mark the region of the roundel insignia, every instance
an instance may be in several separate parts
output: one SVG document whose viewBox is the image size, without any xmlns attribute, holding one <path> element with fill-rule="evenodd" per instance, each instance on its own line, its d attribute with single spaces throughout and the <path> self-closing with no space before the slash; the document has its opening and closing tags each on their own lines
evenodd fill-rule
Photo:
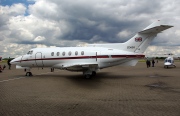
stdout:
<svg viewBox="0 0 180 116">
<path fill-rule="evenodd" d="M 141 42 L 142 40 L 142 38 L 140 37 L 136 37 L 135 40 L 137 42 Z"/>
</svg>

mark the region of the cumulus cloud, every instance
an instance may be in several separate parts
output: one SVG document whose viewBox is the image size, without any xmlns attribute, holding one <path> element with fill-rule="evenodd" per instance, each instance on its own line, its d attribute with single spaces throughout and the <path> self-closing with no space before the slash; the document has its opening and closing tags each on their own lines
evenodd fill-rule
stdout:
<svg viewBox="0 0 180 116">
<path fill-rule="evenodd" d="M 120 38 L 126 38 L 131 37 L 129 36 L 133 34 L 127 30 L 122 30 L 124 31 L 120 31 L 117 35 L 117 37 L 118 37 L 122 40 L 124 40 Z"/>
<path fill-rule="evenodd" d="M 2 14 L 11 16 L 24 15 L 26 11 L 26 6 L 22 5 L 24 4 L 19 3 L 18 4 L 14 4 L 11 6 L 3 6 L 5 7 L 1 6 L 0 5 L 1 12 Z"/>
<path fill-rule="evenodd" d="M 74 1 L 70 0 L 27 0 L 33 4 L 16 3 L 9 6 L 0 6 L 0 44 L 4 46 L 0 48 L 4 52 L 0 54 L 4 56 L 4 57 L 13 56 L 25 53 L 31 48 L 35 47 L 62 46 L 71 46 L 84 45 L 88 43 L 114 43 L 127 41 L 130 38 L 137 32 L 143 29 L 150 24 L 155 21 L 159 19 L 164 21 L 175 26 L 175 27 L 160 34 L 157 37 L 151 44 L 146 54 L 150 54 L 153 52 L 161 52 L 155 50 L 160 49 L 155 46 L 179 46 L 180 40 L 179 38 L 180 34 L 180 24 L 178 23 L 180 19 L 179 12 L 180 14 L 180 8 L 178 7 L 179 1 L 175 0 L 152 1 L 145 0 L 141 1 L 133 0 L 125 1 L 127 0 L 89 0 L 91 1 L 78 0 Z M 23 51 L 19 50 L 20 48 L 24 48 Z M 15 51 L 11 53 L 12 49 Z M 164 47 L 161 48 L 163 51 Z M 176 53 L 178 51 L 175 49 Z"/>
<path fill-rule="evenodd" d="M 41 41 L 45 40 L 45 37 L 39 36 L 35 38 L 34 41 Z"/>
<path fill-rule="evenodd" d="M 166 57 L 166 54 L 172 53 L 174 56 L 180 57 L 180 46 L 149 46 L 146 51 L 145 53 L 147 57 Z"/>
</svg>

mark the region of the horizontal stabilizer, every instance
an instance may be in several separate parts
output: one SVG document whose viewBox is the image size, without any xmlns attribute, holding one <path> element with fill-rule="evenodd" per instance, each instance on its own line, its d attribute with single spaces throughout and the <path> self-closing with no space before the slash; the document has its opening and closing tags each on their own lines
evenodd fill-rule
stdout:
<svg viewBox="0 0 180 116">
<path fill-rule="evenodd" d="M 145 29 L 143 29 L 145 30 L 138 32 L 142 34 L 151 33 L 160 33 L 160 32 L 169 28 L 173 27 L 174 26 L 166 25 L 159 25 L 161 26 L 156 26 L 151 28 Z"/>
</svg>

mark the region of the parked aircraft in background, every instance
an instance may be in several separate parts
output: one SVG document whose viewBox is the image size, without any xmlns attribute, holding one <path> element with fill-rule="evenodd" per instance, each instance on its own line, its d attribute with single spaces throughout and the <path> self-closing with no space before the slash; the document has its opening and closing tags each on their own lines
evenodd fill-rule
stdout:
<svg viewBox="0 0 180 116">
<path fill-rule="evenodd" d="M 173 58 L 173 54 L 171 53 L 170 54 L 167 54 L 169 56 L 164 60 L 164 68 L 169 68 L 169 67 L 176 67 L 176 65 L 174 64 L 174 58 Z M 166 55 L 166 54 L 165 55 Z"/>
<path fill-rule="evenodd" d="M 126 42 L 124 43 L 120 43 L 98 44 L 89 44 L 85 47 L 67 47 L 45 48 L 36 48 L 29 50 L 27 54 L 25 55 L 20 56 L 16 58 L 11 61 L 11 64 L 17 64 L 16 68 L 22 69 L 26 69 L 28 71 L 25 76 L 31 76 L 32 74 L 30 70 L 31 68 L 36 67 L 48 67 L 66 70 L 71 71 L 82 71 L 86 78 L 90 78 L 91 76 L 95 76 L 97 71 L 104 68 L 111 67 L 117 65 L 131 66 L 135 66 L 140 58 L 144 58 L 145 55 L 143 54 L 146 49 L 149 45 L 152 40 L 157 36 L 157 34 L 169 28 L 173 27 L 174 26 L 164 25 L 160 24 L 160 21 L 158 20 L 139 32 L 133 37 Z"/>
</svg>

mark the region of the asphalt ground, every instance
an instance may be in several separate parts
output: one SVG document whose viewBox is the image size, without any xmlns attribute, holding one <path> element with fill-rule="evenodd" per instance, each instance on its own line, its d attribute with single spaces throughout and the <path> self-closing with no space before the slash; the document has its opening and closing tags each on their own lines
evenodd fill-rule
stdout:
<svg viewBox="0 0 180 116">
<path fill-rule="evenodd" d="M 55 69 L 55 72 L 50 72 L 50 68 L 39 69 L 37 68 L 32 69 L 33 77 L 26 77 L 24 71 L 15 69 L 13 65 L 11 70 L 8 70 L 8 66 L 0 75 L 0 116 L 37 116 L 41 115 L 54 116 L 124 116 L 180 116 L 180 62 L 176 62 L 176 68 L 163 69 L 163 62 L 159 62 L 155 67 L 146 68 L 145 62 L 140 62 L 134 67 L 124 67 L 118 66 L 105 69 L 99 71 L 96 76 L 91 79 L 85 79 L 81 72 L 72 72 L 61 70 Z"/>
</svg>

